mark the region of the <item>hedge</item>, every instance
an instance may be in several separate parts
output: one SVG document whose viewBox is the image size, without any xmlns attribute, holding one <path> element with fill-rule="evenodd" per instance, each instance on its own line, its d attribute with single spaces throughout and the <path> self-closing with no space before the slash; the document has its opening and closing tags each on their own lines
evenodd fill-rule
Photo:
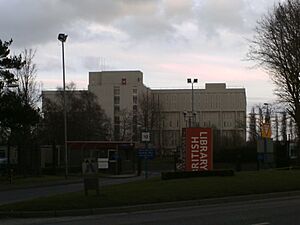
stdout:
<svg viewBox="0 0 300 225">
<path fill-rule="evenodd" d="M 162 172 L 161 175 L 162 180 L 179 179 L 185 178 L 200 177 L 219 176 L 234 176 L 234 171 L 232 170 L 212 170 L 210 171 L 188 171 L 170 172 Z"/>
</svg>

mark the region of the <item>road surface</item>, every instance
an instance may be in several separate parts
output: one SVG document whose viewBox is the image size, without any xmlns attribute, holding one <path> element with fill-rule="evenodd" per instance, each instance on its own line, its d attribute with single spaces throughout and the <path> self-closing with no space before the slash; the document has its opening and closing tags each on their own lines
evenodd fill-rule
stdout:
<svg viewBox="0 0 300 225">
<path fill-rule="evenodd" d="M 127 225 L 210 225 L 296 225 L 300 224 L 300 196 L 295 197 L 285 197 L 262 200 L 256 200 L 232 203 L 224 203 L 211 205 L 170 209 L 146 211 L 141 212 L 103 215 L 93 216 L 69 217 L 41 219 L 5 219 L 1 221 L 1 225 L 35 225 L 39 224 L 48 225 Z"/>
</svg>

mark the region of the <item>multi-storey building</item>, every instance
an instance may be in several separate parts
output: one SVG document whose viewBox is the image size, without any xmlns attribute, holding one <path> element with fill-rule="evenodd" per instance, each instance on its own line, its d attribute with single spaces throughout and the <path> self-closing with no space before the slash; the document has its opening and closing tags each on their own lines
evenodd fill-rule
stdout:
<svg viewBox="0 0 300 225">
<path fill-rule="evenodd" d="M 147 104 L 151 102 L 151 108 L 144 108 L 146 115 L 154 118 L 155 122 L 151 129 L 152 133 L 152 144 L 160 149 L 162 152 L 167 154 L 177 149 L 180 145 L 182 128 L 190 126 L 212 127 L 218 130 L 221 136 L 229 137 L 234 134 L 240 136 L 244 141 L 246 138 L 246 96 L 244 88 L 226 88 L 226 84 L 222 83 L 214 83 L 206 84 L 204 89 L 200 89 L 196 88 L 192 89 L 151 89 L 145 86 L 143 82 L 143 73 L 140 71 L 104 71 L 100 72 L 90 72 L 88 90 L 95 94 L 98 98 L 99 103 L 106 113 L 111 118 L 114 129 L 114 138 L 119 139 L 124 136 L 124 129 L 127 129 L 126 133 L 130 133 L 129 137 L 134 141 L 138 140 L 139 134 L 146 125 L 149 129 L 149 124 L 143 123 L 144 118 L 139 117 L 139 110 L 141 107 L 141 100 L 143 96 L 147 96 Z M 130 116 L 130 126 L 126 128 L 124 124 L 124 113 Z M 153 104 L 158 106 L 155 113 L 150 115 L 153 110 Z M 47 91 L 45 97 L 51 96 L 51 92 Z M 192 93 L 194 96 L 192 102 Z"/>
<path fill-rule="evenodd" d="M 246 140 L 246 97 L 244 88 L 226 88 L 226 84 L 222 83 L 210 83 L 205 85 L 205 89 L 194 89 L 192 93 L 191 89 L 152 90 L 152 95 L 159 101 L 162 106 L 162 121 L 160 130 L 158 140 L 162 140 L 160 144 L 162 146 L 162 150 L 166 151 L 175 150 L 181 143 L 181 134 L 182 128 L 193 126 L 206 127 L 213 127 L 219 131 L 219 136 L 231 138 L 238 135 L 242 140 Z M 192 102 L 192 95 L 194 93 L 194 99 Z"/>
</svg>

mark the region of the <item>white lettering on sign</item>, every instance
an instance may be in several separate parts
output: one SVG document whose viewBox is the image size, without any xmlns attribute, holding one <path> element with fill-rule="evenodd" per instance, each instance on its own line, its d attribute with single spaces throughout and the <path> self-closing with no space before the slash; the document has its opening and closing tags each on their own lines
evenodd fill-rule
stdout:
<svg viewBox="0 0 300 225">
<path fill-rule="evenodd" d="M 208 132 L 201 132 L 200 131 L 199 136 L 195 136 L 191 137 L 191 142 L 190 146 L 191 152 L 191 167 L 192 171 L 207 170 L 208 170 L 208 162 L 209 164 L 208 155 Z"/>
<path fill-rule="evenodd" d="M 145 142 L 150 142 L 150 133 L 148 132 L 142 132 L 142 141 Z"/>
<path fill-rule="evenodd" d="M 199 136 L 200 140 L 200 169 L 204 170 L 208 170 L 208 156 L 207 152 L 208 148 L 207 132 L 200 132 Z"/>
<path fill-rule="evenodd" d="M 191 162 L 192 170 L 194 171 L 198 171 L 199 169 L 199 146 L 200 148 L 199 143 L 199 137 L 191 137 Z"/>
</svg>

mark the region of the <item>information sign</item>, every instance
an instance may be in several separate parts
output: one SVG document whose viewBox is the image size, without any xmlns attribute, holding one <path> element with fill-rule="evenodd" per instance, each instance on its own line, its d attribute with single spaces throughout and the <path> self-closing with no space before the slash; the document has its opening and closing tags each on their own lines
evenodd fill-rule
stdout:
<svg viewBox="0 0 300 225">
<path fill-rule="evenodd" d="M 147 149 L 143 148 L 144 149 L 139 149 L 138 152 L 138 157 L 142 159 L 154 159 L 155 157 L 155 149 L 151 148 Z"/>
</svg>

